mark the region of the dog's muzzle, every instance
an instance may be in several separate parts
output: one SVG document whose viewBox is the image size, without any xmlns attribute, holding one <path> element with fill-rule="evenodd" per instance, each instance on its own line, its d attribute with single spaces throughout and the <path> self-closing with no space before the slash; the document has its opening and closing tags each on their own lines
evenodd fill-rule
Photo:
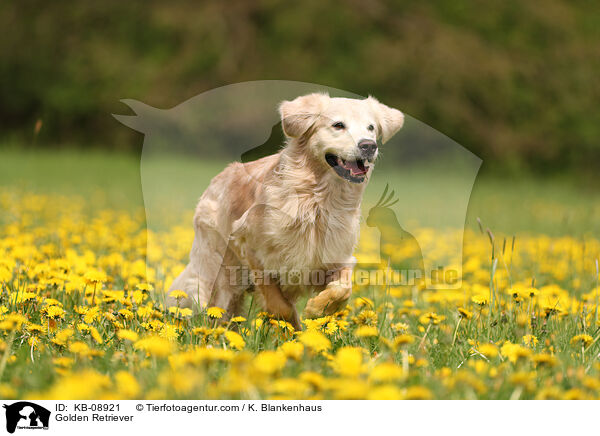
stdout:
<svg viewBox="0 0 600 436">
<path fill-rule="evenodd" d="M 377 150 L 377 143 L 372 140 L 364 139 L 359 141 L 357 145 L 364 160 L 373 161 L 375 154 Z"/>
</svg>

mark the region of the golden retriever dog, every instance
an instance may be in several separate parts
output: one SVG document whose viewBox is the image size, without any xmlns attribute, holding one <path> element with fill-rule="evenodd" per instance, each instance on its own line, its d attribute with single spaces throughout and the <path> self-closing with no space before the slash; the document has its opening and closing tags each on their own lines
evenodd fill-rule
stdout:
<svg viewBox="0 0 600 436">
<path fill-rule="evenodd" d="M 199 200 L 194 217 L 195 236 L 188 266 L 172 283 L 170 290 L 183 290 L 187 295 L 186 299 L 167 297 L 167 306 L 190 307 L 217 306 L 226 310 L 228 317 L 240 312 L 245 292 L 254 291 L 266 311 L 292 324 L 295 329 L 302 328 L 295 304 L 300 296 L 317 294 L 308 300 L 303 314 L 306 319 L 332 314 L 344 307 L 352 292 L 353 251 L 358 241 L 361 200 L 378 155 L 377 139 L 384 144 L 402 127 L 404 118 L 402 112 L 379 103 L 373 96 L 365 99 L 333 98 L 326 94 L 315 93 L 282 102 L 279 107 L 283 130 L 287 140 L 280 152 L 249 163 L 233 163 L 213 179 Z"/>
</svg>

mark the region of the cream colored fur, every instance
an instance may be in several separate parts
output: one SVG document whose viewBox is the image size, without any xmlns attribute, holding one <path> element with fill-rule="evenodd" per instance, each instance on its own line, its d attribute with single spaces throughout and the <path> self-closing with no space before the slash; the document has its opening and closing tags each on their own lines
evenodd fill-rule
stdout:
<svg viewBox="0 0 600 436">
<path fill-rule="evenodd" d="M 304 313 L 307 318 L 331 313 L 343 307 L 351 293 L 351 274 L 354 261 L 352 254 L 358 238 L 360 222 L 360 206 L 363 193 L 374 166 L 371 162 L 364 183 L 353 183 L 339 176 L 325 160 L 325 154 L 331 153 L 348 160 L 359 158 L 358 142 L 362 139 L 388 141 L 403 125 L 403 113 L 386 106 L 371 97 L 364 100 L 332 98 L 325 94 L 311 94 L 281 103 L 279 108 L 284 132 L 288 138 L 286 145 L 279 153 L 246 164 L 234 163 L 214 178 L 200 199 L 194 217 L 195 236 L 188 266 L 173 283 L 170 290 L 184 290 L 189 297 L 183 301 L 168 298 L 167 305 L 194 308 L 205 305 L 223 307 L 230 317 L 239 310 L 248 285 L 232 278 L 240 274 L 241 268 L 276 271 L 275 280 L 265 284 L 258 280 L 254 287 L 267 310 L 301 328 L 295 305 L 299 296 L 316 292 L 317 296 L 309 300 Z M 337 272 L 323 285 L 284 284 L 276 279 L 289 270 L 305 271 L 326 270 Z M 334 122 L 344 122 L 344 129 L 333 128 Z"/>
</svg>

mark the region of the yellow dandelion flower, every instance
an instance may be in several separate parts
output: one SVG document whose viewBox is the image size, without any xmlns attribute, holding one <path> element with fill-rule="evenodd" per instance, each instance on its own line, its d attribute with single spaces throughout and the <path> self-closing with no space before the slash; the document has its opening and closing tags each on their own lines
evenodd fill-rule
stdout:
<svg viewBox="0 0 600 436">
<path fill-rule="evenodd" d="M 131 330 L 122 329 L 117 331 L 117 337 L 122 340 L 126 340 L 132 342 L 138 341 L 138 337 L 139 337 L 137 333 Z"/>
<path fill-rule="evenodd" d="M 572 388 L 574 389 L 570 389 L 564 393 L 561 399 L 566 400 L 587 400 L 591 399 L 589 395 L 587 394 L 582 390 L 578 388 Z"/>
<path fill-rule="evenodd" d="M 316 330 L 308 330 L 299 334 L 298 340 L 307 347 L 313 351 L 317 353 L 331 349 L 331 343 L 329 339 L 324 335 L 320 332 Z"/>
<path fill-rule="evenodd" d="M 366 398 L 370 390 L 370 387 L 367 382 L 359 379 L 342 379 L 340 380 L 335 380 L 331 385 L 331 387 L 334 391 L 334 398 L 340 400 L 361 400 Z"/>
<path fill-rule="evenodd" d="M 218 326 L 220 327 L 217 327 L 210 329 L 210 334 L 216 339 L 217 339 L 226 332 L 226 329 L 224 327 Z"/>
<path fill-rule="evenodd" d="M 298 361 L 302 358 L 304 350 L 304 344 L 297 342 L 285 342 L 279 347 L 282 351 L 287 357 Z"/>
<path fill-rule="evenodd" d="M 69 345 L 69 351 L 75 354 L 79 354 L 84 355 L 89 351 L 89 346 L 83 342 L 79 341 L 75 342 L 74 342 Z"/>
<path fill-rule="evenodd" d="M 85 370 L 81 372 L 73 374 L 69 374 L 58 381 L 50 391 L 46 393 L 46 397 L 51 398 L 58 398 L 71 400 L 76 399 L 86 399 L 98 397 L 100 393 L 111 385 L 109 377 L 94 370 Z"/>
<path fill-rule="evenodd" d="M 304 381 L 314 387 L 315 389 L 320 390 L 324 386 L 325 382 L 325 378 L 322 374 L 312 371 L 304 371 L 298 377 L 300 380 Z"/>
<path fill-rule="evenodd" d="M 467 319 L 471 319 L 473 315 L 473 313 L 462 307 L 460 307 L 457 309 L 461 317 Z"/>
<path fill-rule="evenodd" d="M 53 337 L 52 342 L 58 345 L 64 346 L 67 342 L 72 335 L 73 337 L 74 331 L 74 330 L 70 328 L 67 328 L 56 333 L 54 339 Z"/>
<path fill-rule="evenodd" d="M 15 305 L 35 299 L 38 295 L 32 292 L 15 292 L 10 295 L 9 300 L 11 304 Z"/>
<path fill-rule="evenodd" d="M 90 326 L 90 333 L 92 337 L 97 344 L 103 344 L 104 341 L 103 341 L 102 337 L 99 332 L 94 326 Z"/>
<path fill-rule="evenodd" d="M 197 327 L 191 330 L 193 335 L 206 336 L 210 333 L 210 330 L 206 327 Z"/>
<path fill-rule="evenodd" d="M 395 324 L 391 324 L 391 327 L 394 332 L 404 332 L 408 331 L 409 327 L 409 325 L 405 323 L 393 323 Z"/>
<path fill-rule="evenodd" d="M 411 344 L 414 342 L 414 338 L 412 335 L 406 334 L 402 334 L 397 336 L 393 339 L 393 345 L 396 347 L 400 347 Z"/>
<path fill-rule="evenodd" d="M 171 354 L 173 350 L 173 346 L 172 342 L 168 340 L 158 336 L 150 336 L 141 339 L 134 343 L 135 348 L 146 352 L 151 355 L 159 357 L 166 357 Z"/>
<path fill-rule="evenodd" d="M 22 324 L 28 320 L 22 315 L 17 313 L 12 313 L 6 316 L 0 323 L 0 330 L 16 330 L 21 328 Z"/>
<path fill-rule="evenodd" d="M 345 320 L 336 320 L 336 324 L 337 328 L 340 332 L 344 332 L 347 331 L 350 324 L 351 323 Z"/>
<path fill-rule="evenodd" d="M 254 327 L 258 330 L 263 326 L 264 322 L 264 320 L 260 318 L 255 318 L 257 319 L 253 320 Z"/>
<path fill-rule="evenodd" d="M 74 359 L 69 357 L 62 356 L 53 359 L 53 363 L 58 366 L 65 368 L 69 368 L 73 365 L 74 361 Z"/>
<path fill-rule="evenodd" d="M 177 326 L 169 324 L 164 324 L 160 330 L 159 332 L 159 336 L 163 338 L 165 338 L 171 341 L 175 341 L 179 336 L 179 334 Z"/>
<path fill-rule="evenodd" d="M 484 295 L 473 295 L 471 299 L 473 303 L 483 306 L 487 304 L 489 300 L 489 297 Z"/>
<path fill-rule="evenodd" d="M 168 312 L 172 314 L 176 317 L 191 317 L 193 314 L 193 310 L 189 308 L 170 307 Z"/>
<path fill-rule="evenodd" d="M 146 283 L 136 284 L 136 289 L 143 292 L 150 292 L 154 289 L 152 285 Z"/>
<path fill-rule="evenodd" d="M 100 308 L 96 306 L 86 310 L 84 317 L 84 322 L 88 324 L 90 324 L 101 319 L 100 311 Z"/>
<path fill-rule="evenodd" d="M 115 373 L 115 385 L 118 391 L 119 397 L 132 399 L 137 397 L 141 390 L 140 386 L 136 379 L 133 375 L 128 372 L 122 370 Z"/>
<path fill-rule="evenodd" d="M 425 387 L 419 386 L 412 386 L 407 388 L 404 394 L 403 399 L 408 400 L 429 400 L 433 398 L 431 391 Z"/>
<path fill-rule="evenodd" d="M 131 311 L 127 309 L 122 309 L 117 312 L 121 315 L 121 316 L 127 320 L 129 320 L 133 319 L 134 315 L 135 314 Z"/>
<path fill-rule="evenodd" d="M 242 336 L 236 332 L 230 331 L 229 330 L 224 333 L 230 347 L 237 350 L 242 350 L 245 346 L 245 342 Z"/>
<path fill-rule="evenodd" d="M 147 306 L 138 307 L 137 312 L 138 317 L 142 318 L 146 318 L 150 316 L 154 313 L 154 309 L 149 305 Z"/>
<path fill-rule="evenodd" d="M 363 310 L 357 317 L 357 322 L 358 324 L 367 325 L 372 325 L 376 324 L 377 320 L 377 314 L 375 311 L 371 310 Z"/>
<path fill-rule="evenodd" d="M 587 334 L 578 334 L 580 335 L 573 336 L 570 342 L 571 344 L 576 345 L 582 345 L 585 347 L 589 346 L 593 341 L 593 337 Z"/>
<path fill-rule="evenodd" d="M 310 390 L 310 385 L 304 381 L 293 378 L 280 378 L 272 382 L 270 386 L 270 391 L 276 394 L 281 394 L 289 396 L 291 398 L 302 398 L 306 396 Z"/>
<path fill-rule="evenodd" d="M 218 319 L 222 318 L 223 314 L 227 311 L 224 309 L 217 307 L 211 307 L 207 309 L 207 315 L 212 318 Z"/>
<path fill-rule="evenodd" d="M 65 314 L 65 310 L 62 308 L 58 306 L 48 306 L 45 311 L 48 318 L 55 319 L 60 319 L 64 318 Z"/>
<path fill-rule="evenodd" d="M 531 350 L 522 346 L 518 344 L 513 344 L 507 340 L 501 348 L 501 354 L 509 359 L 512 363 L 516 363 L 520 359 L 529 357 L 531 354 Z"/>
<path fill-rule="evenodd" d="M 531 357 L 532 362 L 534 363 L 536 368 L 543 367 L 555 367 L 558 363 L 556 357 L 550 354 L 544 353 L 539 353 L 541 354 L 536 354 Z"/>
<path fill-rule="evenodd" d="M 357 376 L 365 371 L 365 367 L 363 364 L 363 349 L 358 347 L 342 347 L 337 352 L 331 364 L 334 370 L 342 376 L 346 376 L 353 377 Z"/>
<path fill-rule="evenodd" d="M 367 400 L 399 400 L 405 398 L 402 392 L 396 385 L 386 385 L 382 386 L 376 387 L 374 389 L 370 390 L 367 396 Z"/>
<path fill-rule="evenodd" d="M 36 332 L 39 333 L 43 332 L 45 329 L 45 327 L 41 325 L 32 323 L 31 323 L 27 325 L 27 329 L 29 332 L 36 333 Z"/>
<path fill-rule="evenodd" d="M 378 331 L 376 327 L 364 325 L 358 328 L 355 332 L 355 336 L 359 338 L 375 337 L 378 335 Z"/>
<path fill-rule="evenodd" d="M 107 277 L 105 273 L 101 271 L 95 270 L 89 270 L 89 271 L 85 273 L 84 278 L 86 282 L 86 283 L 95 285 L 97 284 L 104 283 L 107 281 Z"/>
<path fill-rule="evenodd" d="M 286 362 L 286 358 L 284 354 L 280 351 L 267 350 L 258 353 L 253 361 L 253 368 L 257 370 L 258 372 L 269 375 L 279 371 L 284 367 Z"/>
<path fill-rule="evenodd" d="M 422 324 L 426 325 L 431 323 L 432 324 L 437 325 L 441 323 L 445 318 L 444 316 L 437 315 L 437 314 L 433 312 L 429 312 L 424 314 L 419 317 L 419 322 Z"/>
<path fill-rule="evenodd" d="M 495 358 L 499 353 L 498 349 L 495 345 L 487 343 L 485 343 L 480 345 L 477 349 L 479 352 L 489 359 Z"/>
<path fill-rule="evenodd" d="M 324 331 L 329 335 L 333 335 L 334 334 L 339 330 L 337 322 L 333 321 L 329 322 L 328 322 L 326 326 Z"/>
<path fill-rule="evenodd" d="M 369 374 L 369 379 L 374 382 L 391 382 L 403 379 L 404 374 L 402 368 L 398 365 L 394 363 L 390 362 L 385 362 L 377 365 Z"/>
<path fill-rule="evenodd" d="M 169 293 L 169 297 L 174 298 L 178 300 L 187 298 L 187 293 L 181 290 L 174 290 Z"/>
<path fill-rule="evenodd" d="M 357 308 L 365 307 L 374 308 L 374 301 L 366 297 L 357 297 L 354 302 L 354 306 Z"/>
<path fill-rule="evenodd" d="M 530 319 L 528 315 L 525 313 L 519 313 L 516 318 L 516 320 L 517 324 L 521 327 L 523 327 L 529 324 Z"/>
</svg>

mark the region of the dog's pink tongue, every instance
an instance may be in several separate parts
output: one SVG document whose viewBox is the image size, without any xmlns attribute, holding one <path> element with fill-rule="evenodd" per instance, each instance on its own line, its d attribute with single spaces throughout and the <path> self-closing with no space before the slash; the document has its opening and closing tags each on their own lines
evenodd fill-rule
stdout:
<svg viewBox="0 0 600 436">
<path fill-rule="evenodd" d="M 367 170 L 362 162 L 360 164 L 356 161 L 350 161 L 346 162 L 346 168 L 350 170 L 353 174 L 358 175 L 362 175 L 367 173 Z"/>
</svg>

